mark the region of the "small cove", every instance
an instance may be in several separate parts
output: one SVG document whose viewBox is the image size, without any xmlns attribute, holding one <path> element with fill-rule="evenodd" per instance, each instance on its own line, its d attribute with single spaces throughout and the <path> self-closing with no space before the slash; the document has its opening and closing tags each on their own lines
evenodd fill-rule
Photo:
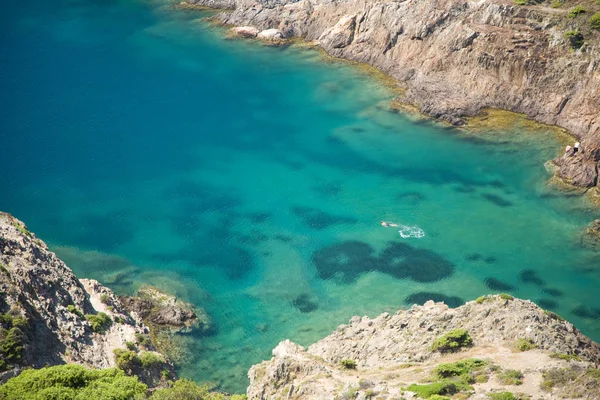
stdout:
<svg viewBox="0 0 600 400">
<path fill-rule="evenodd" d="M 96 278 L 121 294 L 132 294 L 143 283 L 153 284 L 207 309 L 217 326 L 213 336 L 183 338 L 189 354 L 181 363 L 180 374 L 231 391 L 244 391 L 248 367 L 269 357 L 271 348 L 286 337 L 305 346 L 326 335 L 354 315 L 378 315 L 433 298 L 455 305 L 491 292 L 505 292 L 534 301 L 568 319 L 593 339 L 600 340 L 600 253 L 579 246 L 581 228 L 599 214 L 582 200 L 548 190 L 543 163 L 560 149 L 557 138 L 541 129 L 530 132 L 518 123 L 496 132 L 473 135 L 425 122 L 416 122 L 387 108 L 393 94 L 378 81 L 345 64 L 323 63 L 317 51 L 298 48 L 271 48 L 252 42 L 222 40 L 221 32 L 196 19 L 206 14 L 176 11 L 158 2 L 66 0 L 57 2 L 10 3 L 0 18 L 1 61 L 0 66 L 0 146 L 4 151 L 0 163 L 3 173 L 0 208 L 25 221 L 81 277 Z M 382 219 L 424 230 L 424 238 L 402 239 L 396 229 L 379 226 Z"/>
</svg>

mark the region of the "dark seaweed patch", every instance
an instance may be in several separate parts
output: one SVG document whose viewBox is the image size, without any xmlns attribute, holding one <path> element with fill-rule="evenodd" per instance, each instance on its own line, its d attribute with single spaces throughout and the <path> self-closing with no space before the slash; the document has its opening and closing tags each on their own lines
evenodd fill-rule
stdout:
<svg viewBox="0 0 600 400">
<path fill-rule="evenodd" d="M 308 207 L 297 206 L 290 208 L 293 214 L 301 218 L 306 225 L 314 229 L 319 230 L 327 228 L 334 225 L 343 224 L 350 224 L 358 222 L 355 218 L 343 216 L 332 215 L 320 210 Z"/>
<path fill-rule="evenodd" d="M 482 257 L 482 255 L 478 253 L 472 253 L 467 255 L 466 254 L 465 259 L 468 261 L 474 262 L 479 261 Z"/>
<path fill-rule="evenodd" d="M 419 282 L 434 282 L 449 276 L 453 273 L 454 265 L 436 253 L 429 250 L 415 248 L 409 245 L 402 243 L 390 243 L 390 245 L 384 250 L 379 258 L 379 262 L 378 266 L 380 271 L 391 275 L 397 278 L 410 278 Z"/>
<path fill-rule="evenodd" d="M 458 307 L 463 304 L 464 304 L 464 300 L 462 298 L 455 296 L 448 296 L 440 293 L 430 292 L 418 292 L 410 295 L 405 298 L 405 303 L 410 304 L 417 304 L 421 305 L 430 300 L 437 302 L 443 302 L 447 305 L 453 308 Z"/>
<path fill-rule="evenodd" d="M 261 232 L 257 230 L 253 230 L 247 235 L 237 235 L 236 238 L 239 243 L 242 244 L 254 246 L 266 241 L 270 238 Z"/>
<path fill-rule="evenodd" d="M 503 207 L 508 207 L 513 205 L 513 203 L 499 196 L 492 194 L 484 193 L 480 196 L 492 203 L 498 206 Z"/>
<path fill-rule="evenodd" d="M 424 200 L 425 200 L 425 196 L 418 192 L 410 191 L 408 192 L 404 192 L 400 193 L 395 197 L 401 202 L 411 204 L 417 204 Z"/>
<path fill-rule="evenodd" d="M 513 291 L 514 287 L 513 286 L 509 284 L 492 277 L 488 277 L 485 281 L 486 286 L 491 289 L 497 291 Z"/>
<path fill-rule="evenodd" d="M 334 277 L 344 283 L 351 283 L 362 273 L 377 269 L 378 260 L 373 255 L 374 249 L 366 243 L 358 241 L 348 241 L 323 248 L 317 251 L 313 255 L 312 260 L 317 269 L 318 276 L 322 279 L 326 280 Z"/>
<path fill-rule="evenodd" d="M 286 243 L 288 243 L 292 241 L 294 239 L 291 237 L 286 235 L 278 234 L 273 236 L 273 239 Z"/>
<path fill-rule="evenodd" d="M 545 283 L 542 279 L 537 276 L 537 272 L 534 270 L 525 270 L 520 273 L 520 280 L 525 283 L 534 284 L 539 286 L 543 286 L 546 284 Z"/>
<path fill-rule="evenodd" d="M 476 190 L 475 189 L 473 186 L 467 185 L 460 185 L 462 186 L 454 187 L 454 189 L 455 191 L 461 193 L 472 193 Z"/>
<path fill-rule="evenodd" d="M 450 276 L 454 270 L 454 265 L 439 255 L 429 250 L 415 248 L 403 243 L 390 243 L 378 258 L 374 253 L 374 249 L 366 243 L 355 241 L 348 241 L 320 249 L 313 254 L 313 262 L 316 267 L 318 275 L 321 279 L 328 279 L 335 278 L 344 283 L 353 282 L 360 274 L 375 270 L 385 273 L 400 279 L 409 278 L 419 282 L 434 282 Z"/>
<path fill-rule="evenodd" d="M 561 297 L 563 296 L 563 292 L 557 289 L 553 288 L 546 288 L 542 289 L 543 292 L 550 295 L 554 297 Z"/>
<path fill-rule="evenodd" d="M 326 184 L 317 185 L 313 187 L 313 190 L 318 194 L 324 197 L 333 197 L 337 196 L 341 193 L 342 189 L 341 185 L 340 184 L 332 183 L 324 183 Z"/>
<path fill-rule="evenodd" d="M 551 299 L 547 299 L 541 298 L 543 299 L 538 299 L 536 303 L 541 307 L 544 309 L 552 310 L 556 310 L 558 307 L 558 303 L 555 301 Z"/>
<path fill-rule="evenodd" d="M 318 304 L 309 294 L 303 293 L 297 297 L 291 302 L 293 307 L 297 309 L 303 313 L 309 313 L 314 311 L 318 309 Z"/>
<path fill-rule="evenodd" d="M 486 263 L 491 264 L 495 263 L 497 261 L 496 257 L 492 256 L 489 256 L 484 259 L 484 260 Z"/>
<path fill-rule="evenodd" d="M 271 214 L 264 212 L 258 212 L 256 213 L 251 213 L 247 214 L 248 219 L 252 222 L 256 224 L 261 224 L 267 221 L 271 216 Z"/>
<path fill-rule="evenodd" d="M 575 308 L 572 312 L 576 315 L 583 318 L 594 319 L 600 319 L 600 308 L 596 308 L 588 306 L 582 305 L 580 305 Z"/>
</svg>

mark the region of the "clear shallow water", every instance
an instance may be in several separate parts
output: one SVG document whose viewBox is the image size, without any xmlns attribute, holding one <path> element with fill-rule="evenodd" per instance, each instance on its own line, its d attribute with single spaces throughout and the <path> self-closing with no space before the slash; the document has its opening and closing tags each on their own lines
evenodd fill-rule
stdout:
<svg viewBox="0 0 600 400">
<path fill-rule="evenodd" d="M 600 340 L 600 254 L 579 247 L 579 232 L 597 214 L 580 199 L 561 196 L 546 189 L 543 161 L 554 156 L 560 147 L 553 135 L 539 131 L 528 133 L 520 126 L 476 137 L 412 120 L 388 111 L 387 104 L 394 95 L 379 83 L 344 64 L 325 64 L 316 51 L 264 47 L 254 43 L 222 40 L 220 34 L 195 19 L 204 15 L 177 12 L 158 3 L 117 0 L 111 1 L 8 2 L 0 16 L 0 164 L 1 176 L 0 209 L 13 213 L 51 245 L 79 276 L 99 279 L 120 293 L 133 293 L 142 283 L 151 283 L 206 308 L 216 323 L 214 336 L 185 338 L 190 354 L 181 364 L 181 375 L 218 384 L 224 390 L 243 391 L 249 366 L 269 357 L 271 349 L 285 337 L 306 345 L 324 336 L 353 315 L 375 315 L 443 294 L 452 305 L 492 292 L 507 292 L 539 302 L 569 319 L 593 339 Z M 422 228 L 426 235 L 420 239 L 402 239 L 396 229 L 380 227 L 380 219 Z"/>
</svg>

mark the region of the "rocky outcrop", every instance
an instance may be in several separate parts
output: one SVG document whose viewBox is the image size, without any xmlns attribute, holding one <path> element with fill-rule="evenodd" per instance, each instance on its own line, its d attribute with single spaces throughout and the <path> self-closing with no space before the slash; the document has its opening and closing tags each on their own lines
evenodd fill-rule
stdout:
<svg viewBox="0 0 600 400">
<path fill-rule="evenodd" d="M 544 4 L 537 6 L 519 6 L 508 0 L 486 0 L 471 2 L 460 0 L 421 1 L 417 0 L 348 0 L 344 1 L 314 0 L 235 0 L 235 11 L 217 16 L 222 23 L 235 26 L 252 26 L 259 30 L 278 29 L 286 37 L 301 37 L 320 46 L 333 56 L 370 64 L 396 79 L 406 91 L 402 101 L 416 105 L 423 113 L 456 124 L 462 124 L 465 116 L 475 115 L 485 108 L 497 108 L 523 113 L 540 122 L 564 127 L 580 138 L 586 150 L 583 175 L 590 176 L 591 164 L 600 162 L 600 32 L 586 30 L 586 41 L 582 48 L 573 51 L 564 33 L 578 27 L 587 29 L 587 21 L 568 18 L 566 9 L 554 9 Z M 575 183 L 579 181 L 580 172 L 574 167 L 561 169 L 559 175 Z M 191 0 L 196 4 L 232 8 L 231 0 Z M 591 182 L 586 178 L 582 182 L 587 185 Z"/>
<path fill-rule="evenodd" d="M 0 341 L 7 339 L 5 333 L 14 330 L 14 318 L 22 318 L 24 322 L 19 324 L 18 329 L 10 343 L 11 355 L 0 371 L 0 382 L 16 374 L 23 366 L 39 368 L 48 365 L 75 363 L 97 368 L 114 367 L 116 363 L 114 350 L 130 347 L 149 333 L 148 327 L 136 316 L 129 313 L 112 291 L 93 280 L 78 280 L 71 270 L 39 239 L 20 221 L 5 213 L 0 213 L 0 314 L 11 316 L 0 320 Z M 162 381 L 161 371 L 165 369 L 174 377 L 173 365 L 166 361 L 155 374 L 146 374 L 141 380 L 153 387 Z M 143 352 L 153 352 L 152 344 L 147 344 Z M 134 351 L 142 354 L 141 346 Z"/>
<path fill-rule="evenodd" d="M 392 314 L 385 313 L 373 319 L 366 317 L 353 317 L 348 325 L 342 325 L 331 335 L 306 349 L 289 341 L 281 342 L 273 351 L 273 359 L 251 367 L 249 374 L 251 382 L 248 393 L 250 399 L 264 399 L 281 398 L 297 399 L 370 398 L 374 396 L 379 399 L 413 398 L 414 394 L 404 389 L 412 383 L 431 381 L 431 375 L 437 365 L 469 358 L 481 359 L 490 367 L 485 381 L 473 382 L 472 399 L 485 399 L 488 393 L 495 391 L 522 392 L 535 398 L 556 399 L 551 389 L 544 393 L 540 387 L 545 370 L 576 367 L 585 369 L 600 364 L 600 346 L 581 334 L 572 325 L 554 314 L 544 311 L 533 303 L 504 295 L 484 297 L 454 309 L 433 301 Z M 456 329 L 466 329 L 472 340 L 472 344 L 457 352 L 447 353 L 432 350 L 432 345 L 437 338 Z M 504 384 L 498 372 L 507 369 L 521 370 L 523 385 Z M 351 360 L 356 367 L 343 368 L 341 360 Z"/>
</svg>

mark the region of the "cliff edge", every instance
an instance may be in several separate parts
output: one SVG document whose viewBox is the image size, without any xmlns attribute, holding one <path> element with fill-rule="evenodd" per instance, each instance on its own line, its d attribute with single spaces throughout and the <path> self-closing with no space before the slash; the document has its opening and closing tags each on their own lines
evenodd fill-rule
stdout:
<svg viewBox="0 0 600 400">
<path fill-rule="evenodd" d="M 112 291 L 94 280 L 78 279 L 68 267 L 53 253 L 49 251 L 45 243 L 28 230 L 24 223 L 5 213 L 0 214 L 0 383 L 19 374 L 24 367 L 40 368 L 49 365 L 73 363 L 95 368 L 120 367 L 132 367 L 121 360 L 120 364 L 117 354 L 132 351 L 148 362 L 141 368 L 133 368 L 141 381 L 152 387 L 162 383 L 165 369 L 171 376 L 175 376 L 172 364 L 156 351 L 148 339 L 149 329 L 135 313 L 129 313 Z"/>
<path fill-rule="evenodd" d="M 408 399 L 412 398 L 455 399 L 548 399 L 571 398 L 600 399 L 600 346 L 577 331 L 573 325 L 554 314 L 543 310 L 530 301 L 515 299 L 508 295 L 484 296 L 455 309 L 434 301 L 392 314 L 385 313 L 375 318 L 353 317 L 347 325 L 342 325 L 331 335 L 306 349 L 289 341 L 281 342 L 273 351 L 273 359 L 251 367 L 249 374 L 251 382 L 248 393 L 250 399 Z"/>
<path fill-rule="evenodd" d="M 596 12 L 600 12 L 600 4 L 594 1 L 576 0 L 568 3 L 543 1 L 519 2 L 535 5 L 519 5 L 509 0 L 481 0 L 477 1 L 453 0 L 343 0 L 188 0 L 192 4 L 235 9 L 216 16 L 221 23 L 238 27 L 233 33 L 270 40 L 300 37 L 321 47 L 332 56 L 369 64 L 394 78 L 406 90 L 401 100 L 415 105 L 425 114 L 460 126 L 466 117 L 475 115 L 485 108 L 497 108 L 525 114 L 539 122 L 566 128 L 581 140 L 584 156 L 575 160 L 558 159 L 559 175 L 569 183 L 591 187 L 598 185 L 598 163 L 600 159 L 600 26 L 596 30 L 590 18 Z M 581 180 L 581 170 L 585 171 L 586 179 Z"/>
</svg>

